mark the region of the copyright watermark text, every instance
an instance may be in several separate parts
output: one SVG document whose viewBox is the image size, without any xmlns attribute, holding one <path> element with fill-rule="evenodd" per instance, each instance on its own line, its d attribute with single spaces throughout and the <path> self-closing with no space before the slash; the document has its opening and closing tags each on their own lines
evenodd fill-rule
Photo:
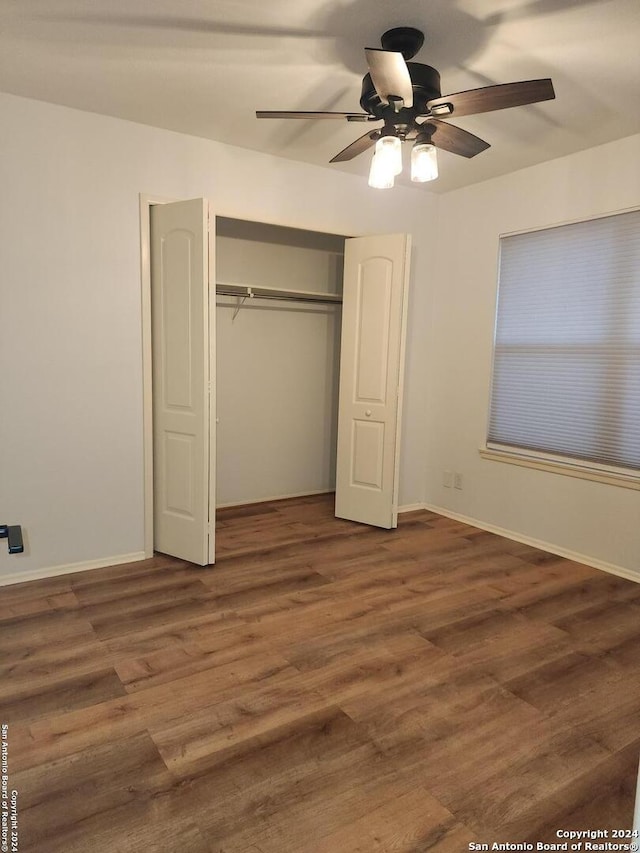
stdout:
<svg viewBox="0 0 640 853">
<path fill-rule="evenodd" d="M 639 830 L 623 829 L 597 829 L 569 830 L 559 829 L 556 833 L 557 841 L 551 842 L 471 842 L 468 846 L 468 851 L 505 851 L 515 853 L 519 851 L 549 853 L 556 851 L 580 851 L 580 853 L 637 853 L 640 848 Z"/>
</svg>

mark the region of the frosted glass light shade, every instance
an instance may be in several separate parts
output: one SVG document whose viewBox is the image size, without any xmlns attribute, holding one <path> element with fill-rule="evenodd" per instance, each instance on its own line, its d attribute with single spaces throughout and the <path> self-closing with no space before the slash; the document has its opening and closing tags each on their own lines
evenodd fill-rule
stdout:
<svg viewBox="0 0 640 853">
<path fill-rule="evenodd" d="M 383 136 L 377 141 L 375 150 L 377 155 L 381 157 L 387 165 L 386 167 L 391 171 L 393 175 L 399 175 L 402 171 L 402 149 L 401 140 L 395 136 Z"/>
<path fill-rule="evenodd" d="M 401 141 L 398 137 L 390 136 L 382 136 L 376 143 L 369 176 L 369 186 L 376 188 L 391 188 L 394 184 L 394 176 L 402 172 L 402 152 Z"/>
<path fill-rule="evenodd" d="M 394 187 L 394 173 L 389 167 L 389 162 L 384 157 L 380 157 L 377 151 L 375 151 L 372 159 L 368 182 L 369 186 L 373 188 L 385 189 Z"/>
<path fill-rule="evenodd" d="M 437 155 L 435 146 L 429 143 L 417 143 L 413 146 L 411 158 L 411 180 L 415 182 L 426 182 L 436 179 L 438 175 Z"/>
</svg>

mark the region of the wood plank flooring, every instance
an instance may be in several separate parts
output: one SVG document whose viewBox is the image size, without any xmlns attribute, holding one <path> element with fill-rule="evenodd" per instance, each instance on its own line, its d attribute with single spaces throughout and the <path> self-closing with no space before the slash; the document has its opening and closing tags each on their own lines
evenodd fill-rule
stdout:
<svg viewBox="0 0 640 853">
<path fill-rule="evenodd" d="M 20 851 L 83 853 L 416 853 L 468 850 L 470 842 L 558 842 L 557 829 L 630 829 L 640 743 L 640 586 L 425 511 L 403 515 L 397 531 L 384 531 L 333 519 L 331 495 L 222 510 L 219 514 L 217 567 L 203 570 L 169 557 L 2 588 L 0 720 L 9 724 L 9 787 L 18 791 Z"/>
</svg>

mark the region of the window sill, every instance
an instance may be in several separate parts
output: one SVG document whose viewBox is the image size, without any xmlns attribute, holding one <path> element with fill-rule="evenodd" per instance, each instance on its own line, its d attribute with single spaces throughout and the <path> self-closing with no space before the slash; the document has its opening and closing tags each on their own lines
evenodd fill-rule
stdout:
<svg viewBox="0 0 640 853">
<path fill-rule="evenodd" d="M 592 481 L 636 490 L 640 490 L 640 475 L 631 472 L 617 471 L 601 467 L 589 467 L 578 462 L 558 460 L 509 449 L 485 448 L 479 448 L 480 457 L 488 460 L 512 464 L 558 474 L 566 475 Z"/>
</svg>

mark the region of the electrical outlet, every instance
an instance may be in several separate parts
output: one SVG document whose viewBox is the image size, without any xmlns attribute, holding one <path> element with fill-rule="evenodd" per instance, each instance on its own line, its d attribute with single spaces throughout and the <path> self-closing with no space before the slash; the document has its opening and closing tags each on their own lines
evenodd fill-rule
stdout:
<svg viewBox="0 0 640 853">
<path fill-rule="evenodd" d="M 463 481 L 462 474 L 457 472 L 454 475 L 454 487 L 459 490 L 462 490 L 463 486 Z"/>
<path fill-rule="evenodd" d="M 444 470 L 443 475 L 442 482 L 444 487 L 451 488 L 453 484 L 453 471 Z"/>
</svg>

